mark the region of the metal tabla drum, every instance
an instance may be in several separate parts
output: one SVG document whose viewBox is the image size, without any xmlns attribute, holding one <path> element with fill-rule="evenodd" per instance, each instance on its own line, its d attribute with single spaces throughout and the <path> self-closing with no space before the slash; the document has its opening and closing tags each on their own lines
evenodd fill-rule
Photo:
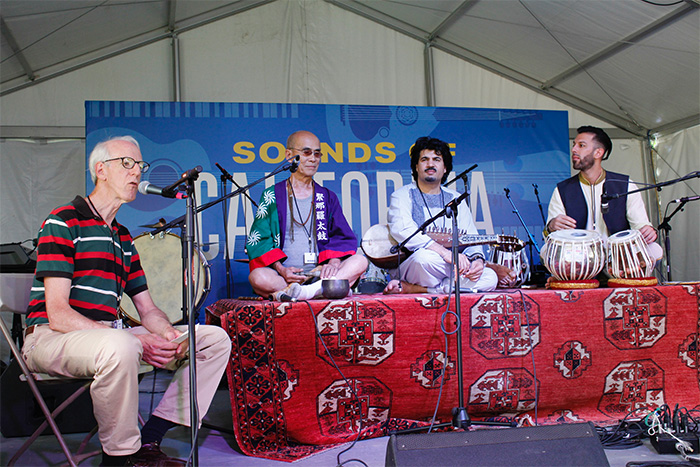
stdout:
<svg viewBox="0 0 700 467">
<path fill-rule="evenodd" d="M 553 231 L 547 238 L 545 245 L 540 254 L 543 264 L 556 280 L 563 281 L 586 280 L 594 278 L 605 266 L 605 253 L 602 237 L 597 232 L 577 229 Z"/>
<path fill-rule="evenodd" d="M 530 273 L 530 267 L 525 248 L 521 248 L 515 251 L 503 249 L 496 247 L 491 249 L 489 257 L 490 262 L 506 267 L 516 274 L 515 282 L 510 287 L 516 288 L 519 287 L 529 279 Z"/>
<path fill-rule="evenodd" d="M 609 275 L 615 278 L 629 279 L 630 278 L 643 278 L 652 276 L 655 263 L 641 234 L 638 230 L 623 230 L 612 235 L 608 238 L 607 249 L 607 270 Z"/>
<path fill-rule="evenodd" d="M 186 280 L 183 275 L 182 254 L 182 245 L 180 237 L 174 234 L 162 233 L 155 236 L 145 233 L 135 238 L 134 243 L 139 254 L 141 265 L 147 279 L 149 290 L 155 305 L 165 313 L 172 324 L 183 321 L 182 303 L 183 289 Z M 195 284 L 195 308 L 199 308 L 209 292 L 210 282 L 210 275 L 209 266 L 203 254 L 195 248 L 196 255 L 193 261 L 193 277 Z M 121 314 L 129 320 L 140 325 L 140 317 L 131 299 L 127 294 L 123 294 L 120 310 Z"/>
</svg>

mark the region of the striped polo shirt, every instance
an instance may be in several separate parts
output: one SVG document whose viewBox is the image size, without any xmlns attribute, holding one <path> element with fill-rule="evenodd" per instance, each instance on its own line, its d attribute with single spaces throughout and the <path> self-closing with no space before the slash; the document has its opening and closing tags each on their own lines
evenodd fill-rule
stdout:
<svg viewBox="0 0 700 467">
<path fill-rule="evenodd" d="M 115 218 L 110 228 L 101 218 L 94 215 L 84 198 L 77 196 L 71 203 L 54 209 L 42 225 L 38 234 L 37 263 L 28 309 L 27 325 L 47 323 L 44 277 L 64 277 L 72 280 L 69 302 L 71 307 L 83 315 L 94 320 L 115 320 L 117 316 L 122 292 L 133 296 L 147 289 L 147 283 L 131 236 L 127 228 L 119 224 Z"/>
</svg>

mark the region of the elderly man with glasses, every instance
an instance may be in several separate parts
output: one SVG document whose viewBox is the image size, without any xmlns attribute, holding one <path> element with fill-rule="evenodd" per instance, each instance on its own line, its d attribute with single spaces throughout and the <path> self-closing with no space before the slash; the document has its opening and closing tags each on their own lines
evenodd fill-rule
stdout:
<svg viewBox="0 0 700 467">
<path fill-rule="evenodd" d="M 149 164 L 144 162 L 137 141 L 126 135 L 98 143 L 90 155 L 89 166 L 95 188 L 86 198 L 78 196 L 70 203 L 54 209 L 41 227 L 38 235 L 37 266 L 29 305 L 23 353 L 30 370 L 71 377 L 94 378 L 90 388 L 103 454 L 101 465 L 168 466 L 186 465 L 184 461 L 166 456 L 159 446 L 166 431 L 177 425 L 190 426 L 188 342 L 172 343 L 188 326 L 172 326 L 165 313 L 154 304 L 130 232 L 114 218 L 122 205 L 135 199 L 142 173 L 148 170 Z M 197 398 L 200 420 L 206 414 L 229 358 L 231 344 L 226 332 L 219 327 L 199 326 L 196 337 Z M 138 371 L 141 361 L 160 368 L 177 370 L 160 403 L 140 432 L 138 425 L 139 388 Z M 136 307 L 143 325 L 124 330 L 118 314 L 122 293 L 128 293 Z"/>
<path fill-rule="evenodd" d="M 352 285 L 368 267 L 365 256 L 355 255 L 358 241 L 344 216 L 338 198 L 334 192 L 316 183 L 313 178 L 317 171 L 322 157 L 319 138 L 307 131 L 297 131 L 288 137 L 285 156 L 290 161 L 298 158 L 298 167 L 289 178 L 274 185 L 263 192 L 255 219 L 248 237 L 246 247 L 250 260 L 250 271 L 249 280 L 255 293 L 264 297 L 283 301 L 312 299 L 321 295 L 321 279 L 331 278 L 348 279 Z"/>
</svg>

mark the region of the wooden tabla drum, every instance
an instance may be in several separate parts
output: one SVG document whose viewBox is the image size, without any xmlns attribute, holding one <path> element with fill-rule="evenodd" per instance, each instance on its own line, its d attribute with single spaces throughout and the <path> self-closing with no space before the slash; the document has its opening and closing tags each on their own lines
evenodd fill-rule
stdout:
<svg viewBox="0 0 700 467">
<path fill-rule="evenodd" d="M 607 270 L 609 275 L 615 278 L 621 278 L 625 279 L 634 278 L 646 278 L 652 275 L 655 263 L 655 260 L 651 258 L 646 243 L 638 230 L 623 230 L 612 235 L 608 238 L 607 249 Z"/>
<path fill-rule="evenodd" d="M 179 236 L 168 233 L 164 233 L 153 236 L 149 233 L 144 233 L 133 240 L 139 254 L 141 265 L 147 278 L 149 290 L 155 305 L 166 314 L 170 322 L 174 324 L 183 321 L 182 302 L 185 279 L 183 275 L 182 254 L 182 244 Z M 209 265 L 201 252 L 195 248 L 196 254 L 193 261 L 193 276 L 195 284 L 195 308 L 199 308 L 208 295 L 210 284 L 210 276 Z M 127 294 L 123 294 L 120 309 L 121 314 L 133 323 L 140 324 L 140 317 L 131 299 Z"/>
<path fill-rule="evenodd" d="M 553 231 L 547 238 L 545 245 L 540 254 L 543 264 L 557 281 L 582 281 L 594 278 L 603 268 L 605 264 L 605 255 L 602 237 L 597 232 L 577 229 Z"/>
</svg>

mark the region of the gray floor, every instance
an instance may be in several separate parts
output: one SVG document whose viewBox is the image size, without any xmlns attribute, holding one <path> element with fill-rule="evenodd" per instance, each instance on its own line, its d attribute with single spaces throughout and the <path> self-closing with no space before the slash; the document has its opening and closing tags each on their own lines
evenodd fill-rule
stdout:
<svg viewBox="0 0 700 467">
<path fill-rule="evenodd" d="M 238 466 L 264 467 L 288 465 L 287 463 L 245 456 L 238 449 L 233 435 L 210 428 L 203 427 L 199 436 L 199 464 L 203 466 Z M 61 465 L 66 461 L 54 436 L 42 436 L 33 445 L 18 461 L 17 465 L 26 466 L 42 466 Z M 371 467 L 384 465 L 388 437 L 358 442 L 350 451 L 343 453 L 339 461 L 343 462 L 353 459 L 358 459 Z M 631 461 L 681 461 L 682 457 L 674 455 L 658 455 L 648 443 L 635 449 L 621 451 L 609 450 L 605 451 L 611 467 L 622 467 Z M 211 408 L 204 423 L 228 430 L 232 430 L 232 422 L 229 395 L 227 389 L 220 389 L 216 395 Z M 177 428 L 170 431 L 163 442 L 163 449 L 170 455 L 186 458 L 190 449 L 190 430 L 183 428 Z M 344 445 L 296 462 L 292 465 L 305 467 L 338 465 L 337 455 L 349 445 Z M 0 437 L 0 465 L 5 466 L 13 454 L 26 438 L 10 438 Z M 147 376 L 141 383 L 141 413 L 148 413 L 151 403 L 151 393 L 154 386 L 152 376 Z M 157 403 L 159 391 L 163 389 L 169 378 L 168 372 L 159 372 L 156 378 L 154 402 Z M 66 435 L 67 444 L 75 451 L 85 435 L 80 434 Z M 80 465 L 85 466 L 99 466 L 100 456 L 84 460 Z M 89 451 L 101 449 L 95 436 L 90 442 Z M 360 462 L 354 461 L 345 465 L 359 466 Z M 521 465 L 528 465 L 527 457 L 524 457 Z M 463 459 L 463 465 L 469 465 L 469 459 Z"/>
</svg>

